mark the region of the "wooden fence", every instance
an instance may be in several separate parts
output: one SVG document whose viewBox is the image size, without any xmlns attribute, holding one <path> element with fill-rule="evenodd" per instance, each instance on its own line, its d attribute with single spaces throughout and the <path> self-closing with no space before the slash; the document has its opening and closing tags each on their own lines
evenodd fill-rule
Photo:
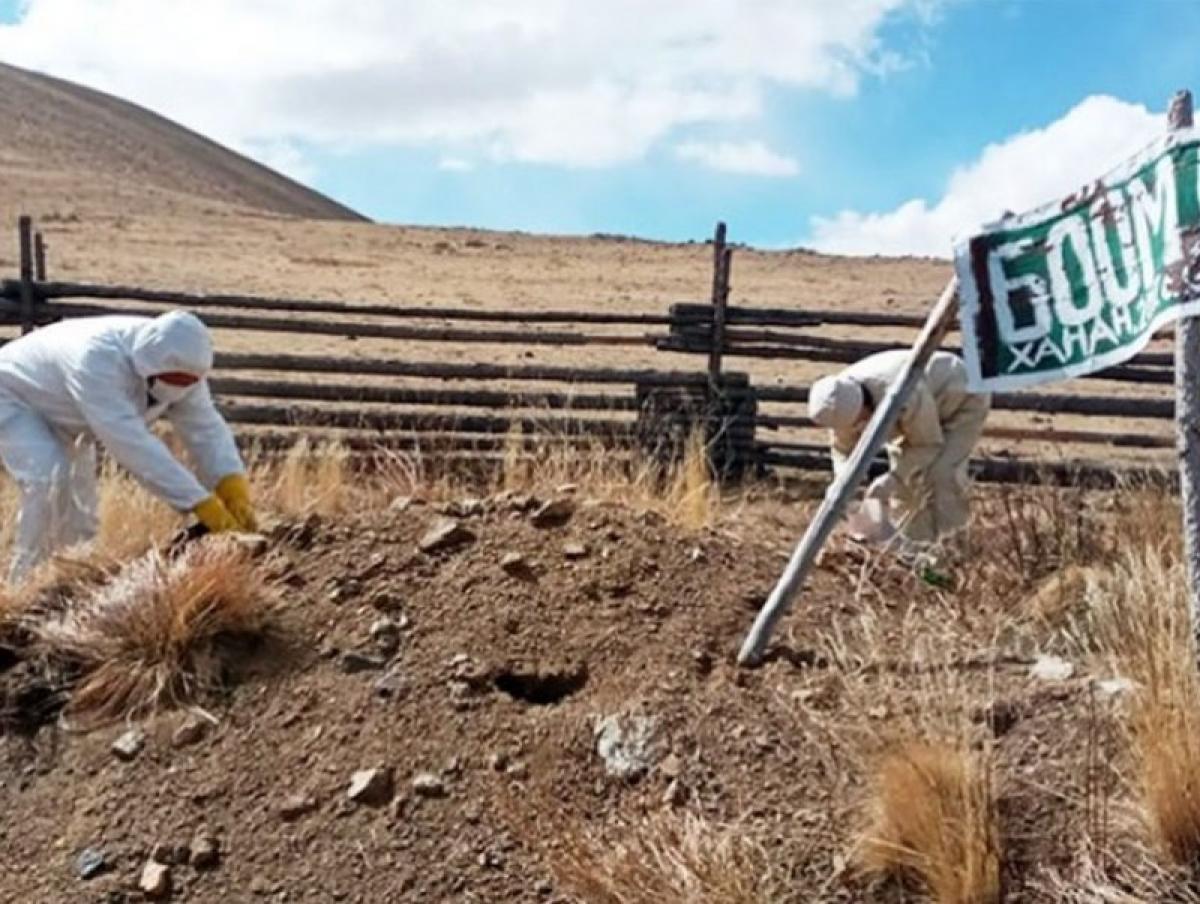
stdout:
<svg viewBox="0 0 1200 904">
<path fill-rule="evenodd" d="M 212 386 L 220 407 L 242 435 L 268 448 L 289 444 L 301 430 L 335 434 L 356 450 L 386 447 L 478 456 L 498 456 L 512 449 L 596 443 L 666 457 L 677 455 L 687 434 L 702 424 L 715 466 L 726 476 L 770 468 L 828 469 L 830 460 L 822 438 L 804 416 L 808 385 L 815 373 L 883 349 L 901 347 L 922 321 L 920 316 L 883 312 L 764 308 L 729 304 L 733 255 L 721 223 L 714 236 L 711 299 L 706 303 L 679 303 L 658 314 L 565 310 L 512 311 L 180 292 L 138 287 L 55 281 L 47 278 L 47 244 L 28 218 L 19 221 L 20 271 L 16 279 L 0 280 L 0 324 L 25 331 L 64 318 L 112 313 L 153 315 L 177 306 L 191 309 L 222 336 L 236 333 L 240 350 L 218 353 Z M 983 480 L 1111 483 L 1123 477 L 1170 476 L 1162 450 L 1170 448 L 1172 360 L 1170 354 L 1154 350 L 1062 391 L 998 395 L 994 407 L 1018 420 L 988 425 L 989 451 L 973 464 Z M 598 367 L 488 362 L 487 350 L 541 348 L 635 350 L 646 363 L 703 354 L 707 368 Z M 287 345 L 322 338 L 377 340 L 377 355 L 300 354 Z M 444 360 L 447 348 L 479 350 L 467 363 Z M 799 377 L 786 383 L 763 372 L 767 362 Z M 733 360 L 748 362 L 744 371 L 727 369 Z M 1028 423 L 1035 417 L 1051 417 L 1052 423 Z M 1161 420 L 1162 432 L 1145 426 Z"/>
</svg>

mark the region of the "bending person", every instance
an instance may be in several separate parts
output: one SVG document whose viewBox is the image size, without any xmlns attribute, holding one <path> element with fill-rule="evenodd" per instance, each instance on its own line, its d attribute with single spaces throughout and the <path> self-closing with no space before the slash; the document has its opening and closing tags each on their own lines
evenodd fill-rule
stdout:
<svg viewBox="0 0 1200 904">
<path fill-rule="evenodd" d="M 256 524 L 244 465 L 229 428 L 215 407 L 205 380 L 213 364 L 213 344 L 205 325 L 191 313 L 173 312 L 158 317 L 106 316 L 74 319 L 46 326 L 0 347 L 0 459 L 21 490 L 10 577 L 15 583 L 56 549 L 93 539 L 98 527 L 96 441 L 142 485 L 179 512 L 192 512 L 210 531 L 253 530 Z M 149 427 L 163 415 L 172 424 L 198 470 L 193 476 Z"/>
<path fill-rule="evenodd" d="M 915 385 L 888 440 L 890 470 L 869 485 L 865 498 L 882 500 L 900 509 L 899 525 L 907 540 L 926 543 L 966 526 L 969 515 L 967 463 L 970 454 L 982 432 L 991 405 L 991 395 L 967 392 L 967 374 L 962 360 L 949 352 L 934 352 Z M 835 476 L 842 472 L 866 424 L 907 361 L 908 350 L 896 350 L 870 355 L 833 376 L 822 377 L 813 384 L 808 399 L 811 420 L 832 431 L 832 453 Z"/>
</svg>

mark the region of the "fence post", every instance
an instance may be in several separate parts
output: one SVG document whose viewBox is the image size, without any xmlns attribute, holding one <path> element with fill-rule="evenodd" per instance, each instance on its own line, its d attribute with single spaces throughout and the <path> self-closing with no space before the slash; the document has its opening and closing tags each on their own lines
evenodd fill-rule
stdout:
<svg viewBox="0 0 1200 904">
<path fill-rule="evenodd" d="M 34 237 L 34 272 L 35 280 L 39 282 L 46 282 L 46 246 L 43 235 L 40 230 L 35 232 Z"/>
<path fill-rule="evenodd" d="M 1185 551 L 1188 573 L 1188 593 L 1191 611 L 1193 633 L 1200 631 L 1200 318 L 1188 317 L 1179 320 L 1176 327 L 1175 364 L 1175 405 L 1176 437 L 1179 459 L 1180 485 Z M 1193 124 L 1193 99 L 1190 91 L 1181 90 L 1173 96 L 1168 113 L 1168 128 L 1173 131 L 1191 128 Z"/>
<path fill-rule="evenodd" d="M 35 298 L 34 277 L 34 260 L 32 236 L 32 218 L 27 215 L 21 215 L 18 220 L 18 231 L 20 258 L 19 270 L 20 288 L 20 317 L 22 335 L 33 330 L 33 318 Z"/>
<path fill-rule="evenodd" d="M 727 304 L 729 292 L 729 280 L 732 252 L 726 245 L 726 223 L 718 222 L 714 236 L 714 270 L 711 300 L 712 304 L 712 316 L 709 361 L 708 366 L 710 381 L 714 388 L 718 388 L 720 384 Z"/>
</svg>

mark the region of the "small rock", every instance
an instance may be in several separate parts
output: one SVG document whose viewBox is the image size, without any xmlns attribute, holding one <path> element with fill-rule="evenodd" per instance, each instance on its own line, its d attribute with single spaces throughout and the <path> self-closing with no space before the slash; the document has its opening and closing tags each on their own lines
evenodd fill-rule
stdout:
<svg viewBox="0 0 1200 904">
<path fill-rule="evenodd" d="M 653 766 L 655 757 L 655 742 L 658 726 L 658 719 L 639 715 L 611 715 L 599 720 L 595 727 L 596 751 L 603 760 L 608 774 L 615 777 L 629 779 L 639 777 Z"/>
<path fill-rule="evenodd" d="M 578 484 L 572 483 L 566 483 L 556 487 L 555 492 L 557 495 L 562 496 L 575 495 L 579 489 Z"/>
<path fill-rule="evenodd" d="M 393 667 L 374 683 L 374 693 L 380 698 L 389 699 L 400 696 L 406 687 L 403 677 L 398 667 Z"/>
<path fill-rule="evenodd" d="M 438 521 L 427 531 L 418 544 L 421 552 L 430 553 L 449 549 L 475 540 L 475 535 L 458 521 L 451 518 L 443 518 Z"/>
<path fill-rule="evenodd" d="M 198 870 L 206 870 L 214 868 L 220 863 L 220 843 L 214 836 L 203 833 L 194 838 L 189 849 L 189 861 L 191 866 Z"/>
<path fill-rule="evenodd" d="M 402 604 L 402 600 L 396 595 L 387 591 L 381 591 L 374 594 L 370 600 L 370 605 L 378 611 L 385 613 L 392 613 L 399 609 Z"/>
<path fill-rule="evenodd" d="M 356 598 L 361 595 L 362 590 L 360 582 L 352 578 L 338 582 L 329 594 L 329 598 L 332 603 L 338 604 L 346 602 Z"/>
<path fill-rule="evenodd" d="M 393 773 L 390 768 L 374 768 L 357 771 L 352 775 L 347 797 L 353 802 L 370 806 L 382 806 L 390 802 L 394 795 L 394 782 Z"/>
<path fill-rule="evenodd" d="M 484 504 L 483 500 L 473 497 L 469 497 L 453 503 L 454 513 L 461 517 L 475 517 L 483 514 L 484 510 Z"/>
<path fill-rule="evenodd" d="M 1111 700 L 1131 693 L 1135 688 L 1135 683 L 1130 679 L 1123 677 L 1100 680 L 1095 683 L 1095 689 L 1098 697 L 1103 700 Z"/>
<path fill-rule="evenodd" d="M 113 744 L 111 748 L 113 753 L 120 759 L 124 761 L 130 761 L 137 757 L 145 745 L 146 737 L 144 732 L 138 728 L 133 728 L 122 734 Z"/>
<path fill-rule="evenodd" d="M 658 766 L 658 771 L 665 777 L 670 780 L 679 778 L 682 773 L 682 764 L 678 756 L 672 753 L 665 758 Z"/>
<path fill-rule="evenodd" d="M 315 811 L 318 805 L 316 800 L 309 795 L 297 794 L 288 797 L 279 807 L 279 814 L 284 821 L 292 822 Z"/>
<path fill-rule="evenodd" d="M 1075 669 L 1074 665 L 1068 661 L 1056 656 L 1039 656 L 1030 671 L 1031 677 L 1042 681 L 1064 681 L 1069 679 L 1073 676 Z"/>
<path fill-rule="evenodd" d="M 527 567 L 525 558 L 521 553 L 513 552 L 509 552 L 502 557 L 500 563 L 500 567 L 509 574 L 523 572 Z"/>
<path fill-rule="evenodd" d="M 680 781 L 676 779 L 671 781 L 665 790 L 662 799 L 665 806 L 672 807 L 677 807 L 681 806 L 686 802 L 687 796 L 686 790 Z"/>
<path fill-rule="evenodd" d="M 568 497 L 560 497 L 544 504 L 535 511 L 532 517 L 532 523 L 537 527 L 552 527 L 566 523 L 575 512 L 575 501 Z"/>
<path fill-rule="evenodd" d="M 563 551 L 564 557 L 570 560 L 577 560 L 585 558 L 588 554 L 588 550 L 583 544 L 575 543 L 565 544 Z"/>
<path fill-rule="evenodd" d="M 252 894 L 258 896 L 268 896 L 273 892 L 274 886 L 269 880 L 259 875 L 255 875 L 252 879 L 249 885 L 249 889 Z"/>
<path fill-rule="evenodd" d="M 369 635 L 378 647 L 386 653 L 394 653 L 399 646 L 401 635 L 401 625 L 393 619 L 387 617 L 378 619 L 372 623 L 369 629 Z"/>
<path fill-rule="evenodd" d="M 414 506 L 421 503 L 412 496 L 399 496 L 392 500 L 388 507 L 389 511 L 395 514 L 400 514 L 405 512 Z"/>
<path fill-rule="evenodd" d="M 140 891 L 147 897 L 153 900 L 159 900 L 167 897 L 171 890 L 171 876 L 169 866 L 151 860 L 144 865 L 138 885 Z"/>
<path fill-rule="evenodd" d="M 262 534 L 234 532 L 230 534 L 231 541 L 252 558 L 257 558 L 266 554 L 270 547 L 270 540 Z"/>
<path fill-rule="evenodd" d="M 151 859 L 155 862 L 169 866 L 182 865 L 187 863 L 190 857 L 189 847 L 161 842 L 155 844 L 151 852 Z"/>
<path fill-rule="evenodd" d="M 203 740 L 209 729 L 208 721 L 198 716 L 188 716 L 176 729 L 172 735 L 172 745 L 177 748 L 192 746 Z"/>
<path fill-rule="evenodd" d="M 388 663 L 383 657 L 353 651 L 349 651 L 342 654 L 339 658 L 339 668 L 346 674 L 355 674 L 372 671 L 382 671 Z"/>
<path fill-rule="evenodd" d="M 423 772 L 415 776 L 412 781 L 413 791 L 419 796 L 427 798 L 441 798 L 446 796 L 446 789 L 444 781 L 433 773 Z"/>
<path fill-rule="evenodd" d="M 83 880 L 89 880 L 98 876 L 107 870 L 108 866 L 106 856 L 103 851 L 95 848 L 86 848 L 78 856 L 75 863 L 77 875 Z"/>
<path fill-rule="evenodd" d="M 507 768 L 510 762 L 510 756 L 504 752 L 495 752 L 489 758 L 489 765 L 492 770 L 498 772 L 504 772 Z"/>
</svg>

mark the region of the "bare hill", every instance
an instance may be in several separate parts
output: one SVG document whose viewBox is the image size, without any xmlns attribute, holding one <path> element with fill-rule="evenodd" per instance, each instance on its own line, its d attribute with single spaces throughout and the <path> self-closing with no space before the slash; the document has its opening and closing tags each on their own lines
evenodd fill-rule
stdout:
<svg viewBox="0 0 1200 904">
<path fill-rule="evenodd" d="M 128 101 L 71 82 L 0 64 L 0 154 L 0 209 L 14 208 L 45 212 L 51 200 L 79 215 L 102 211 L 112 213 L 197 213 L 216 204 L 311 219 L 360 220 L 366 219 L 343 205 L 172 121 Z"/>
</svg>

